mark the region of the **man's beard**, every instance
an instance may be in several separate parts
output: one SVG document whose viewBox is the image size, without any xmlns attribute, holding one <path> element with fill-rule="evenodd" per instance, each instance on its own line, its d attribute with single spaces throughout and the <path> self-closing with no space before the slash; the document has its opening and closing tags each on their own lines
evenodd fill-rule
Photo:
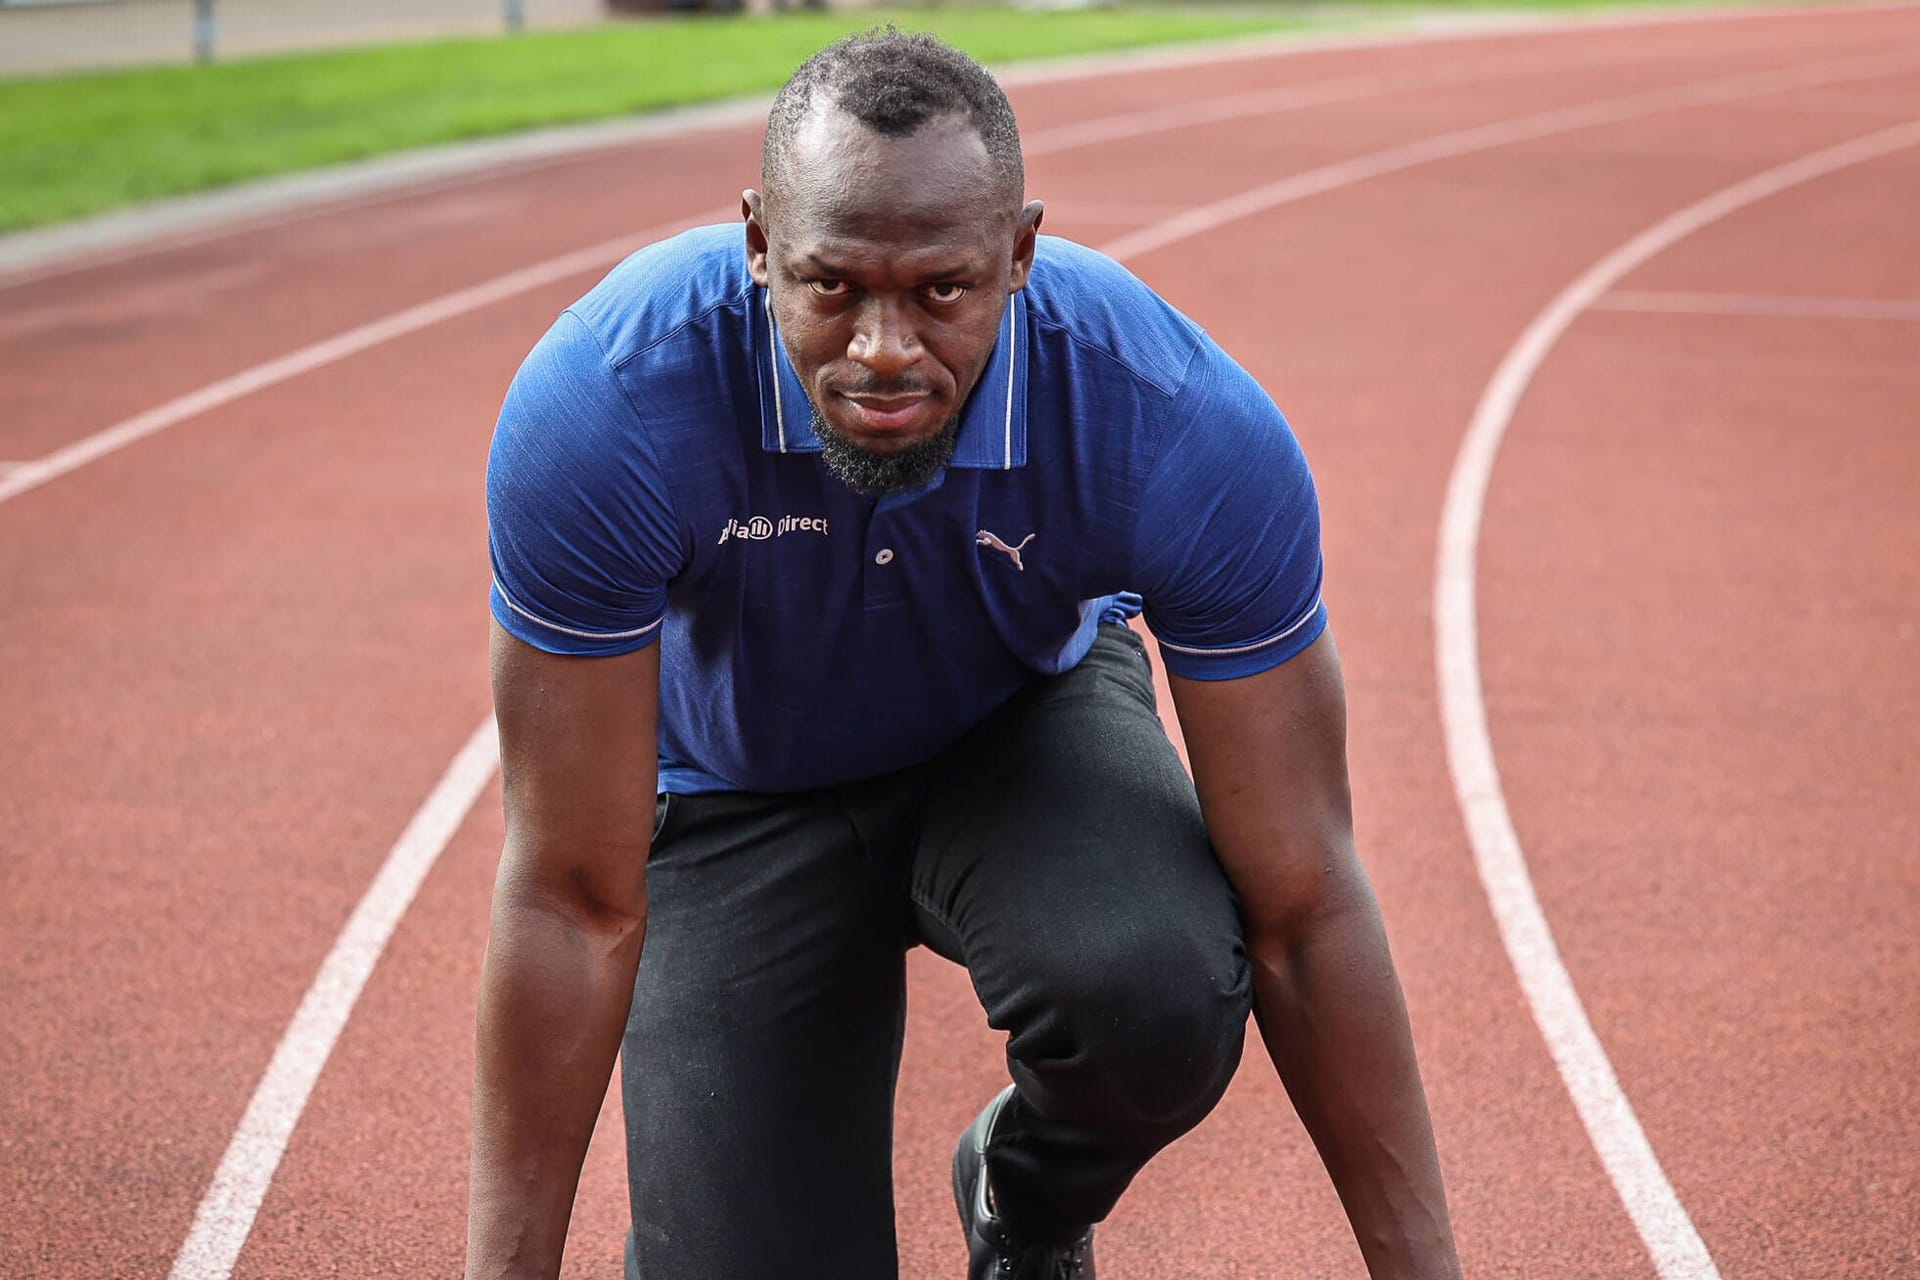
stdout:
<svg viewBox="0 0 1920 1280">
<path fill-rule="evenodd" d="M 856 493 L 869 496 L 921 488 L 930 482 L 951 460 L 956 446 L 960 415 L 953 415 L 936 434 L 901 451 L 883 454 L 866 449 L 837 432 L 815 407 L 811 424 L 822 445 L 822 460 L 831 474 Z"/>
</svg>

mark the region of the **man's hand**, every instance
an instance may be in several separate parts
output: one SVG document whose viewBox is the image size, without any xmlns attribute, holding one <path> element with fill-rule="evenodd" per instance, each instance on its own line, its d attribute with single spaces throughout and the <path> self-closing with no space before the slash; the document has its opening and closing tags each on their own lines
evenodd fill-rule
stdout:
<svg viewBox="0 0 1920 1280">
<path fill-rule="evenodd" d="M 467 1280 L 557 1276 L 581 1165 L 626 1023 L 647 919 L 644 874 L 655 814 L 659 646 L 608 659 L 547 655 L 507 634 L 495 623 L 492 632 L 492 674 L 501 745 L 507 834 L 494 892 L 489 942 L 480 985 L 469 1205 Z"/>
<path fill-rule="evenodd" d="M 1206 682 L 1174 677 L 1171 684 L 1211 840 L 1241 902 L 1253 978 L 1255 1014 L 1268 1051 L 1339 1193 L 1372 1277 L 1453 1280 L 1460 1275 L 1426 1103 L 1418 1075 L 1406 1011 L 1373 892 L 1355 852 L 1345 751 L 1345 702 L 1339 663 L 1330 633 L 1280 667 L 1241 680 Z"/>
</svg>

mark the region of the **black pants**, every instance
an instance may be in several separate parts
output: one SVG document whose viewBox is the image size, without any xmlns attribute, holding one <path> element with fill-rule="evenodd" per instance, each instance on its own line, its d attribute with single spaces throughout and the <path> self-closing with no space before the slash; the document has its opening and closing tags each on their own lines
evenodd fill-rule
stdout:
<svg viewBox="0 0 1920 1280">
<path fill-rule="evenodd" d="M 1249 978 L 1234 899 L 1207 842 L 1194 791 L 1156 716 L 1148 662 L 1135 634 L 1110 625 L 1074 671 L 1034 683 L 934 762 L 875 779 L 798 795 L 726 794 L 667 798 L 647 873 L 650 918 L 622 1060 L 632 1209 L 627 1275 L 651 1280 L 879 1280 L 896 1276 L 891 1173 L 893 1096 L 904 1024 L 904 952 L 918 942 L 967 967 L 1018 1087 L 987 1154 L 990 1179 L 1010 1229 L 1043 1240 L 1105 1217 L 1146 1160 L 1212 1110 L 1238 1063 L 1249 1005 Z"/>
</svg>

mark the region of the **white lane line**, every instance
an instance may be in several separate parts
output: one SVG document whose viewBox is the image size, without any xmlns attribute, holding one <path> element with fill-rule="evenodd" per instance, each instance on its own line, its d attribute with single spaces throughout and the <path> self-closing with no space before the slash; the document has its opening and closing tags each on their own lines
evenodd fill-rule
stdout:
<svg viewBox="0 0 1920 1280">
<path fill-rule="evenodd" d="M 578 250 L 414 306 L 237 373 L 108 427 L 0 477 L 0 502 L 6 501 L 188 419 L 378 345 L 546 285 L 609 266 L 647 242 L 734 212 L 730 205 L 724 210 L 676 221 Z"/>
<path fill-rule="evenodd" d="M 194 1234 L 189 1240 L 189 1246 L 202 1235 L 201 1219 L 211 1215 L 216 1221 L 216 1227 L 207 1228 L 209 1235 L 216 1240 L 224 1242 L 223 1247 L 231 1249 L 231 1256 L 226 1264 L 228 1270 L 222 1270 L 215 1267 L 203 1267 L 189 1266 L 187 1250 L 184 1246 L 172 1275 L 172 1280 L 224 1280 L 230 1271 L 232 1257 L 238 1257 L 238 1252 L 251 1228 L 253 1216 L 257 1212 L 260 1200 L 264 1195 L 267 1186 L 270 1182 L 285 1144 L 285 1136 L 281 1135 L 278 1145 L 270 1150 L 264 1146 L 254 1149 L 255 1155 L 249 1158 L 255 1162 L 246 1166 L 249 1179 L 248 1186 L 258 1186 L 250 1201 L 237 1200 L 233 1202 L 245 1211 L 243 1215 L 238 1208 L 220 1207 L 210 1210 L 206 1206 L 214 1200 L 215 1190 L 209 1190 L 207 1202 L 203 1202 L 201 1214 L 196 1218 Z M 614 246 L 630 246 L 631 242 L 623 239 L 617 242 L 609 242 L 605 245 L 582 251 L 551 262 L 527 268 L 510 276 L 478 286 L 449 297 L 477 296 L 483 291 L 489 291 L 485 299 L 473 303 L 462 310 L 469 310 L 492 301 L 496 301 L 541 283 L 559 279 L 598 263 L 590 261 L 586 266 L 572 265 L 557 270 L 556 264 L 570 264 L 579 259 L 604 252 L 612 253 L 625 251 L 622 249 L 615 249 Z M 331 341 L 338 342 L 355 334 L 362 334 L 398 320 L 402 317 L 424 312 L 447 301 L 445 298 L 437 303 L 429 303 L 384 321 L 377 322 Z M 304 1091 L 299 1094 L 290 1110 L 278 1116 L 276 1123 L 284 1124 L 286 1132 L 290 1134 L 292 1127 L 298 1120 L 300 1111 L 304 1106 L 305 1092 L 311 1090 L 311 1080 Z M 386 337 L 397 336 L 404 332 L 410 332 L 433 320 L 426 320 L 390 334 L 384 334 L 372 340 L 363 342 L 351 349 L 360 350 L 372 345 L 377 341 L 384 341 Z M 1718 84 L 1738 84 L 1747 85 L 1754 81 L 1756 77 L 1742 76 L 1723 82 L 1707 82 L 1711 85 Z M 270 366 L 262 366 L 258 369 L 248 371 L 216 386 L 235 384 L 241 379 L 247 378 Z M 526 284 L 511 288 L 505 288 L 506 283 L 523 277 L 539 276 L 534 284 Z M 1766 78 L 1766 87 L 1746 90 L 1742 92 L 1770 92 L 1779 78 L 1775 76 Z M 1356 170 L 1354 176 L 1347 181 L 1358 181 L 1365 177 L 1373 176 L 1372 171 Z M 322 1053 L 313 1065 L 315 1079 L 319 1070 L 324 1064 L 326 1054 Z M 7 489 L 4 481 L 0 481 L 0 502 L 13 495 Z M 299 359 L 305 352 L 296 352 L 292 356 L 284 357 L 282 361 L 272 362 L 277 365 Z M 283 374 L 282 377 L 287 377 L 311 367 L 317 367 L 317 364 L 307 364 Z M 236 396 L 272 383 L 268 382 L 234 392 Z M 1211 228 L 1207 226 L 1200 226 L 1183 234 L 1198 234 Z M 1326 190 L 1341 184 L 1336 182 L 1322 184 L 1315 190 Z M 1637 95 L 1625 101 L 1641 102 L 1650 95 Z M 1433 158 L 1439 158 L 1443 155 L 1459 154 L 1450 150 L 1436 153 Z M 1396 148 L 1385 154 L 1397 155 L 1405 151 L 1405 148 Z M 1300 198 L 1313 192 L 1304 191 L 1288 198 Z M 330 358 L 335 359 L 350 352 L 343 351 Z M 154 427 L 142 434 L 149 434 L 162 427 Z M 326 1045 L 326 1052 L 331 1053 L 331 1039 Z M 276 1064 L 280 1059 L 281 1053 L 277 1051 L 275 1058 Z M 223 1161 L 222 1170 L 226 1170 L 229 1161 Z M 1488 142 L 1487 146 L 1500 145 L 1500 142 Z M 437 857 L 439 849 L 434 849 L 432 856 Z M 266 1081 L 262 1082 L 262 1092 L 266 1090 Z M 1712 101 L 1723 100 L 1719 97 L 1706 99 Z M 216 1191 L 219 1184 L 219 1175 L 216 1175 Z M 1877 65 L 1880 59 L 1868 60 Z M 235 1144 L 239 1144 L 240 1138 L 236 1135 Z M 1161 243 L 1172 243 L 1170 238 Z M 1456 135 L 1442 135 L 1442 137 L 1452 137 Z M 161 426 L 173 424 L 168 421 Z M 463 312 L 457 311 L 450 314 L 459 314 Z M 315 348 L 307 348 L 308 353 Z M 112 447 L 122 447 L 120 443 Z M 316 979 L 316 989 L 320 983 Z M 1852 62 L 1840 65 L 1853 65 Z M 386 875 L 383 867 L 382 876 Z M 1664 107 L 1649 109 L 1666 109 Z M 253 1110 L 250 1106 L 249 1116 Z M 271 1159 L 264 1158 L 270 1154 Z M 276 377 L 273 381 L 282 380 Z M 293 1034 L 290 1027 L 289 1035 Z M 181 404 L 177 400 L 174 404 Z M 1380 170 L 1386 172 L 1392 170 Z M 329 344 L 318 344 L 324 346 Z"/>
<path fill-rule="evenodd" d="M 1745 74 L 1582 104 L 1437 135 L 1299 173 L 1193 209 L 1119 238 L 1104 250 L 1122 260 L 1153 251 L 1309 196 L 1441 160 L 1606 124 L 1617 123 L 1659 113 L 1888 74 L 1920 66 L 1920 60 L 1910 50 L 1895 53 L 1834 60 Z"/>
<path fill-rule="evenodd" d="M 1110 226 L 1134 226 L 1154 222 L 1172 216 L 1185 206 L 1163 203 L 1154 204 L 1089 201 L 1058 201 L 1048 200 L 1046 204 L 1046 229 L 1052 234 L 1058 226 L 1084 227 L 1095 224 Z"/>
<path fill-rule="evenodd" d="M 1731 294 L 1670 291 L 1613 291 L 1595 300 L 1589 309 L 1596 311 L 1816 319 L 1852 319 L 1905 321 L 1920 320 L 1920 300 L 1842 298 L 1782 295 Z"/>
<path fill-rule="evenodd" d="M 1592 1142 L 1663 1280 L 1717 1280 L 1719 1272 L 1654 1153 L 1577 994 L 1533 887 L 1523 850 L 1505 802 L 1487 721 L 1478 656 L 1476 582 L 1477 543 L 1488 485 L 1499 446 L 1530 380 L 1569 324 L 1626 274 L 1682 239 L 1762 198 L 1880 156 L 1920 144 L 1920 120 L 1839 145 L 1750 177 L 1669 216 L 1608 254 L 1557 296 L 1529 325 L 1504 358 L 1482 395 L 1455 462 L 1443 507 L 1435 582 L 1436 658 L 1449 762 L 1478 869 L 1508 953 L 1539 1027 Z"/>
<path fill-rule="evenodd" d="M 1112 142 L 1130 142 L 1146 135 L 1439 88 L 1481 85 L 1503 80 L 1624 65 L 1647 66 L 1660 61 L 1685 60 L 1754 50 L 1717 48 L 1704 55 L 1700 50 L 1604 50 L 1569 54 L 1553 52 L 1492 62 L 1483 57 L 1357 74 L 1182 102 L 1078 122 L 1040 131 L 1024 141 L 1023 152 L 1029 160 L 1056 152 Z M 1804 44 L 1793 51 L 1804 56 L 1808 51 Z M 1770 46 L 1758 52 L 1781 52 Z"/>
<path fill-rule="evenodd" d="M 170 1280 L 223 1280 L 230 1276 L 292 1132 L 330 1054 L 383 950 L 424 880 L 495 772 L 498 737 L 490 715 L 454 758 L 446 772 L 404 830 L 330 951 L 282 1037 L 198 1208 L 193 1225 L 172 1266 Z"/>
</svg>

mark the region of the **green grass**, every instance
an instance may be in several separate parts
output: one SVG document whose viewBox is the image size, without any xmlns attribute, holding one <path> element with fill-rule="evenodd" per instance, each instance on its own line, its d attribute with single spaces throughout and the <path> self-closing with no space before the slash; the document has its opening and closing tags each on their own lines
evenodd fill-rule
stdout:
<svg viewBox="0 0 1920 1280">
<path fill-rule="evenodd" d="M 987 63 L 1355 21 L 1353 15 L 1275 7 L 1230 8 L 1114 8 L 1048 12 L 977 8 L 666 19 L 506 38 L 454 40 L 173 67 L 0 81 L 0 231 L 44 224 L 133 203 L 406 148 L 771 90 L 810 52 L 845 32 L 890 19 L 905 28 L 934 30 Z M 1521 0 L 1554 8 L 1592 0 Z"/>
</svg>

